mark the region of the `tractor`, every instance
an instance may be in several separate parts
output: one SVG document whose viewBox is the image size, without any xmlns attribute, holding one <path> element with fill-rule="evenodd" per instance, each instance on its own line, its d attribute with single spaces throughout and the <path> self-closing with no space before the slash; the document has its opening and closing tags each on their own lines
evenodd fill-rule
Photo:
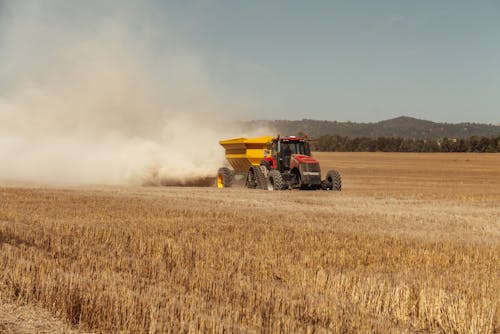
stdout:
<svg viewBox="0 0 500 334">
<path fill-rule="evenodd" d="M 217 171 L 217 187 L 222 188 L 229 187 L 236 183 L 244 184 L 247 188 L 273 190 L 300 189 L 319 189 L 340 191 L 342 186 L 340 172 L 333 170 L 328 171 L 324 180 L 321 179 L 321 169 L 318 161 L 312 157 L 308 140 L 296 136 L 278 137 L 239 138 L 223 140 L 219 143 L 225 148 L 226 158 L 233 169 L 224 166 Z"/>
</svg>

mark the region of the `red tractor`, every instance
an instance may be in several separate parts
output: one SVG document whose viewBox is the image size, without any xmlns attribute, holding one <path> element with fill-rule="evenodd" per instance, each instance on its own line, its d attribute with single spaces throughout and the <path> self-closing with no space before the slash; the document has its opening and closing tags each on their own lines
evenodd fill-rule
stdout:
<svg viewBox="0 0 500 334">
<path fill-rule="evenodd" d="M 287 137 L 278 137 L 268 144 L 265 156 L 260 165 L 267 167 L 267 178 L 274 190 L 293 189 L 293 188 L 304 189 L 308 189 L 341 190 L 341 177 L 339 172 L 335 170 L 331 170 L 327 172 L 325 180 L 321 180 L 321 171 L 319 162 L 312 157 L 309 144 L 306 139 L 293 136 Z"/>
</svg>

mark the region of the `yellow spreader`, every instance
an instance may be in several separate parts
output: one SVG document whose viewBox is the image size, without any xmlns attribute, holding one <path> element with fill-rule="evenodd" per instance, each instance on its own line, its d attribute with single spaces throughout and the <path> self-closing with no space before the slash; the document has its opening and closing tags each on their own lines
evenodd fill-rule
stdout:
<svg viewBox="0 0 500 334">
<path fill-rule="evenodd" d="M 249 138 L 237 138 L 222 140 L 219 143 L 225 148 L 225 156 L 234 171 L 231 171 L 225 167 L 220 168 L 217 175 L 217 188 L 224 188 L 230 186 L 234 181 L 245 180 L 249 170 L 253 166 L 259 166 L 266 153 L 267 145 L 273 141 L 274 137 L 270 136 L 265 137 Z"/>
<path fill-rule="evenodd" d="M 261 161 L 265 156 L 265 152 L 268 143 L 272 142 L 274 137 L 270 136 L 265 137 L 251 138 L 237 138 L 225 140 L 221 140 L 219 143 L 224 147 L 226 159 L 236 172 L 247 172 L 251 166 L 259 166 Z"/>
</svg>

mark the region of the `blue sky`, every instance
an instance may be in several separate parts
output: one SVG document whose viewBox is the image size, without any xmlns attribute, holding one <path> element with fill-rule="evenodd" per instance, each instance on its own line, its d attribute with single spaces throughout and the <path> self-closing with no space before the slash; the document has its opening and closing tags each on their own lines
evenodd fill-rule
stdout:
<svg viewBox="0 0 500 334">
<path fill-rule="evenodd" d="M 288 119 L 315 119 L 363 121 L 375 121 L 405 115 L 437 121 L 458 122 L 464 121 L 494 123 L 500 123 L 500 0 L 463 1 L 459 0 L 411 1 L 217 1 L 213 0 L 193 1 L 167 1 L 153 0 L 136 12 L 130 24 L 141 30 L 142 22 L 157 28 L 160 37 L 157 43 L 162 43 L 161 34 L 180 41 L 182 46 L 194 52 L 200 60 L 219 99 L 235 100 L 247 105 L 252 114 L 247 118 Z M 80 24 L 88 27 L 88 18 L 97 5 L 106 15 L 138 5 L 133 2 L 108 2 L 90 1 L 83 7 L 79 1 L 68 2 L 72 8 L 70 21 L 81 15 L 85 18 Z M 156 57 L 161 58 L 161 48 L 157 49 Z M 0 0 L 0 11 L 3 3 L 10 0 Z"/>
</svg>

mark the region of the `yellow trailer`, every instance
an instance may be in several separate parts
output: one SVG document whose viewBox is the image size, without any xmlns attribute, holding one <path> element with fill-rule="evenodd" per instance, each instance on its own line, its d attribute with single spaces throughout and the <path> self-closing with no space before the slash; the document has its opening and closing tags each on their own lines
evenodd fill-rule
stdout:
<svg viewBox="0 0 500 334">
<path fill-rule="evenodd" d="M 219 142 L 225 149 L 225 155 L 227 160 L 235 172 L 247 172 L 251 166 L 259 166 L 262 160 L 265 156 L 268 143 L 271 143 L 274 137 L 270 136 L 265 137 L 251 138 L 238 138 L 223 140 Z"/>
<path fill-rule="evenodd" d="M 253 188 L 270 189 L 269 183 L 267 180 L 268 172 L 266 168 L 260 165 L 262 161 L 266 156 L 268 147 L 273 141 L 274 137 L 269 136 L 264 137 L 250 138 L 237 138 L 222 140 L 219 143 L 225 148 L 225 157 L 233 170 L 223 167 L 218 170 L 217 177 L 217 187 L 220 188 L 230 187 L 233 183 L 244 182 L 246 186 Z"/>
</svg>

